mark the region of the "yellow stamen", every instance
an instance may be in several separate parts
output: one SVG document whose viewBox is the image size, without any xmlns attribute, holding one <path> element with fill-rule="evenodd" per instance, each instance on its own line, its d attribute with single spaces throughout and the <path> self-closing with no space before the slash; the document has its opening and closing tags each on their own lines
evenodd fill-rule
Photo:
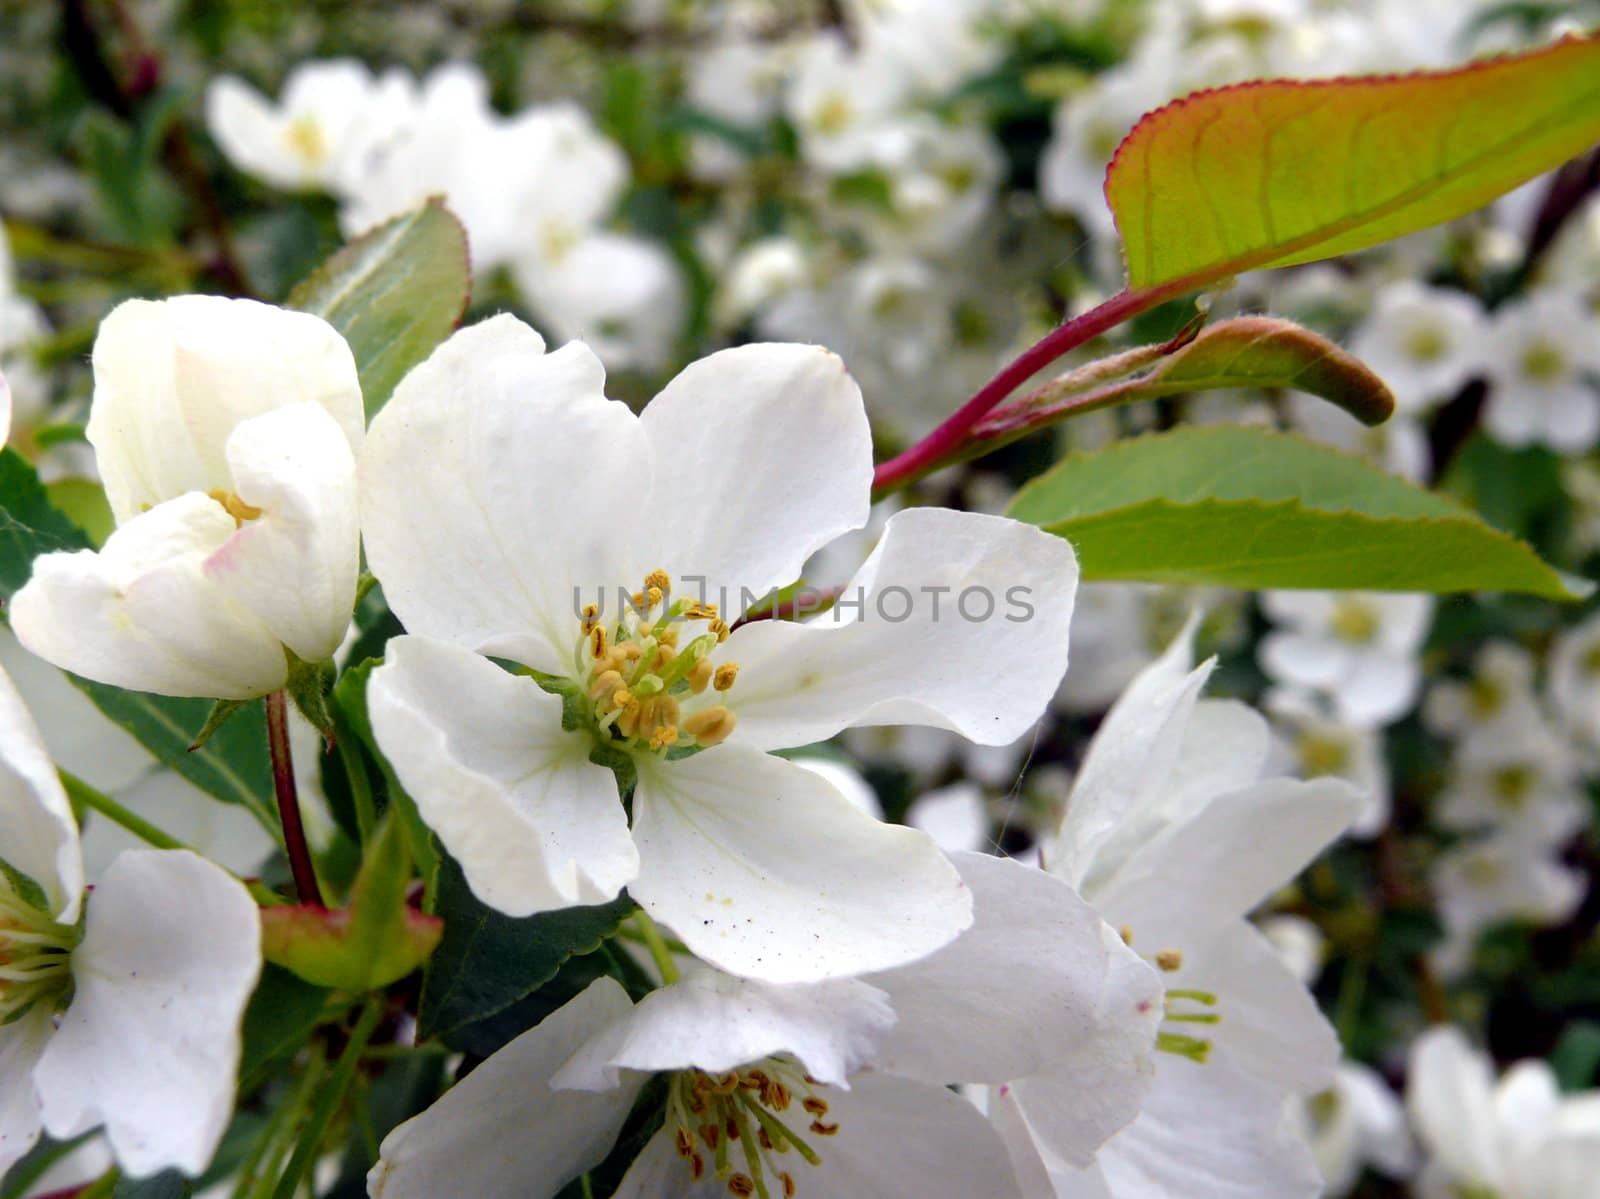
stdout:
<svg viewBox="0 0 1600 1199">
<path fill-rule="evenodd" d="M 217 502 L 235 521 L 237 526 L 241 526 L 248 521 L 255 520 L 263 514 L 263 510 L 245 503 L 240 497 L 229 491 L 219 488 L 208 492 L 208 497 Z"/>
<path fill-rule="evenodd" d="M 728 662 L 716 667 L 713 678 L 713 687 L 720 692 L 725 692 L 732 688 L 738 675 L 739 667 L 737 663 Z"/>
<path fill-rule="evenodd" d="M 683 732 L 705 748 L 719 744 L 729 736 L 735 727 L 736 719 L 733 713 L 723 705 L 718 705 L 696 712 L 681 722 Z"/>
</svg>

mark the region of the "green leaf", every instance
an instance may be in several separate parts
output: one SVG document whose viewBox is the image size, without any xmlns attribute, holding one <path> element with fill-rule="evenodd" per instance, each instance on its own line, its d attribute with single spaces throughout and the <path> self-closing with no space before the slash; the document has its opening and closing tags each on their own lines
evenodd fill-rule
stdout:
<svg viewBox="0 0 1600 1199">
<path fill-rule="evenodd" d="M 41 885 L 31 876 L 17 868 L 4 858 L 0 856 L 0 878 L 4 880 L 12 894 L 30 907 L 39 912 L 54 916 L 49 898 Z"/>
<path fill-rule="evenodd" d="M 391 804 L 399 811 L 406 827 L 409 848 L 424 879 L 431 879 L 438 868 L 431 833 L 421 818 L 414 801 L 404 790 L 378 745 L 370 723 L 365 695 L 372 670 L 381 664 L 381 659 L 369 658 L 344 671 L 329 696 L 339 738 L 354 736 L 368 755 L 377 763 L 382 777 L 383 795 L 378 811 L 384 811 Z"/>
<path fill-rule="evenodd" d="M 1227 585 L 1244 588 L 1358 589 L 1443 592 L 1482 590 L 1518 591 L 1564 600 L 1581 598 L 1588 588 L 1548 567 L 1524 544 L 1490 527 L 1450 499 L 1416 487 L 1344 454 L 1287 434 L 1237 427 L 1188 428 L 1119 442 L 1101 451 L 1071 455 L 1021 490 L 1007 514 L 1068 538 L 1077 549 L 1085 580 L 1126 580 Z"/>
<path fill-rule="evenodd" d="M 336 253 L 291 291 L 286 304 L 327 319 L 349 342 L 358 368 L 368 419 L 381 409 L 400 380 L 450 334 L 466 310 L 471 284 L 465 229 L 436 196 L 414 210 L 373 229 Z"/>
<path fill-rule="evenodd" d="M 1600 139 L 1600 38 L 1568 38 L 1531 52 L 1445 71 L 1396 76 L 1312 81 L 1268 80 L 1197 93 L 1145 116 L 1122 142 L 1107 171 L 1106 194 L 1122 236 L 1131 287 L 1192 290 L 1245 270 L 1293 265 L 1359 250 L 1458 217 L 1584 151 Z"/>
<path fill-rule="evenodd" d="M 154 757 L 217 799 L 243 805 L 259 814 L 270 829 L 277 826 L 272 800 L 272 775 L 266 744 L 264 707 L 260 700 L 250 702 L 222 728 L 215 730 L 204 747 L 191 753 L 189 747 L 206 724 L 214 706 L 210 700 L 195 698 L 174 698 L 124 690 L 68 674 L 68 678 L 94 702 L 106 716 L 132 734 Z M 0 452 L 0 599 L 7 600 L 29 579 L 34 558 L 43 553 L 90 548 L 84 533 L 51 505 L 31 466 L 11 449 Z"/>
<path fill-rule="evenodd" d="M 369 844 L 346 909 L 332 910 L 310 905 L 273 907 L 261 911 L 263 957 L 314 984 L 346 991 L 364 992 L 384 988 L 417 970 L 438 945 L 442 931 L 441 920 L 414 910 L 407 902 L 412 863 L 403 828 L 392 813 L 384 819 Z"/>
<path fill-rule="evenodd" d="M 120 1177 L 111 1193 L 111 1199 L 186 1199 L 193 1194 L 191 1186 L 181 1173 L 176 1170 L 168 1170 L 159 1174 L 143 1178 Z"/>
<path fill-rule="evenodd" d="M 424 1036 L 438 1036 L 451 1044 L 454 1031 L 507 1009 L 551 980 L 570 958 L 595 952 L 635 907 L 626 896 L 602 905 L 576 907 L 524 918 L 511 918 L 483 904 L 472 893 L 459 864 L 447 856 L 441 859 L 435 910 L 445 921 L 445 935 L 427 970 L 419 1014 L 419 1032 Z"/>
<path fill-rule="evenodd" d="M 239 1072 L 241 1093 L 248 1093 L 263 1081 L 273 1066 L 302 1048 L 323 1012 L 329 993 L 327 988 L 308 983 L 286 969 L 267 963 L 244 1015 L 242 1030 L 243 1047 Z"/>
<path fill-rule="evenodd" d="M 1222 388 L 1296 389 L 1329 401 L 1369 426 L 1379 424 L 1393 414 L 1394 399 L 1386 384 L 1363 363 L 1327 339 L 1289 321 L 1266 317 L 1242 317 L 1181 334 L 1171 342 L 1132 349 L 1078 368 L 1040 387 L 1017 403 L 1000 408 L 974 428 L 974 453 L 989 452 L 995 440 L 1008 440 L 1048 424 L 1089 411 L 1132 402 Z"/>
</svg>

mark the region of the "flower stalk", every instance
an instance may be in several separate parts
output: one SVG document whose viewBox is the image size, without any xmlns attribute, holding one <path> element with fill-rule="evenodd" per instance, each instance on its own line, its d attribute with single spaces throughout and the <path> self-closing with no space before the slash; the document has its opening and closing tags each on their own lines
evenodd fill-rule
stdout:
<svg viewBox="0 0 1600 1199">
<path fill-rule="evenodd" d="M 280 690 L 265 696 L 269 747 L 275 790 L 286 850 L 297 894 L 301 903 L 320 907 L 324 905 L 303 823 L 297 792 L 288 731 L 286 694 Z"/>
</svg>

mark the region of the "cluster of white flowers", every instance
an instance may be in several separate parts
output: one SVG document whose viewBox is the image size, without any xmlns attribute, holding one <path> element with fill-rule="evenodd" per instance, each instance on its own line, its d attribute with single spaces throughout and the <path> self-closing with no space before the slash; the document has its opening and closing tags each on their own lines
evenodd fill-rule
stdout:
<svg viewBox="0 0 1600 1199">
<path fill-rule="evenodd" d="M 1106 718 L 1038 867 L 941 849 L 925 834 L 865 814 L 822 772 L 773 754 L 854 727 L 925 724 L 989 746 L 1010 743 L 1042 714 L 1064 674 L 1077 568 L 1066 542 L 1002 517 L 921 507 L 893 515 L 852 583 L 865 599 L 801 622 L 740 619 L 825 543 L 867 521 L 872 451 L 860 392 L 835 356 L 815 347 L 766 343 L 722 352 L 688 367 L 638 416 L 605 396 L 602 365 L 580 341 L 548 353 L 535 331 L 507 316 L 463 328 L 410 374 L 367 431 L 348 348 L 324 321 L 252 302 L 186 297 L 124 304 L 101 327 L 89 433 L 119 524 L 102 549 L 42 555 L 10 608 L 16 635 L 32 653 L 94 679 L 158 693 L 239 699 L 281 689 L 297 664 L 325 659 L 340 644 L 354 599 L 358 516 L 370 563 L 410 633 L 391 642 L 369 692 L 377 744 L 482 901 L 518 917 L 630 895 L 679 947 L 656 964 L 660 987 L 636 1005 L 606 979 L 501 1051 L 426 1113 L 392 1133 L 371 1181 L 374 1195 L 437 1195 L 447 1178 L 475 1195 L 550 1194 L 600 1160 L 650 1074 L 668 1074 L 667 1118 L 619 1193 L 688 1194 L 703 1177 L 734 1193 L 787 1193 L 817 1171 L 828 1193 L 1035 1194 L 1034 1178 L 1139 1196 L 1144 1176 L 1311 1195 L 1318 1181 L 1305 1141 L 1285 1131 L 1286 1102 L 1329 1085 L 1337 1044 L 1309 995 L 1243 917 L 1351 823 L 1360 799 L 1344 782 L 1266 778 L 1268 728 L 1238 703 L 1198 700 L 1212 664 L 1190 670 L 1193 621 Z M 101 877 L 82 926 L 77 831 L 46 751 L 8 686 L 5 974 L 7 1063 L 38 1060 L 2 1135 L 14 1161 L 44 1126 L 62 1137 L 105 1123 L 116 1159 L 131 1173 L 204 1167 L 230 1106 L 240 1012 L 260 966 L 255 909 L 240 883 L 187 851 L 125 852 Z M 929 585 L 1027 594 L 1027 620 L 877 619 L 874 596 Z M 201 891 L 208 924 L 185 919 Z M 619 803 L 617 765 L 634 781 Z M 170 1060 L 159 1087 L 142 1073 Z M 1171 1145 L 1211 1145 L 1200 1160 Z"/>
<path fill-rule="evenodd" d="M 419 81 L 398 68 L 376 75 L 358 61 L 334 60 L 303 64 L 291 71 L 275 104 L 235 77 L 218 78 L 207 93 L 209 130 L 236 166 L 278 188 L 325 191 L 340 200 L 340 223 L 348 235 L 358 234 L 439 194 L 467 228 L 473 270 L 482 276 L 506 267 L 551 333 L 590 341 L 614 369 L 665 366 L 683 320 L 683 282 L 667 250 L 652 240 L 610 231 L 606 225 L 629 181 L 630 165 L 618 146 L 597 130 L 585 110 L 569 103 L 535 105 L 506 118 L 492 108 L 483 72 L 466 63 L 441 66 Z"/>
</svg>

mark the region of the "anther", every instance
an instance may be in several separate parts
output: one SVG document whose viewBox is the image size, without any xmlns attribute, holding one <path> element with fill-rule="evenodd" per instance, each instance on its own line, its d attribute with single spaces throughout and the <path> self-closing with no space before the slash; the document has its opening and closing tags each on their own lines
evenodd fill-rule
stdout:
<svg viewBox="0 0 1600 1199">
<path fill-rule="evenodd" d="M 728 1179 L 727 1188 L 730 1193 L 743 1199 L 756 1193 L 756 1186 L 753 1179 L 742 1173 L 735 1173 Z"/>
<path fill-rule="evenodd" d="M 1182 951 L 1177 949 L 1163 949 L 1156 954 L 1155 962 L 1159 969 L 1169 973 L 1181 970 L 1184 959 Z"/>
<path fill-rule="evenodd" d="M 810 1125 L 810 1130 L 815 1133 L 822 1136 L 831 1136 L 836 1134 L 839 1130 L 839 1124 L 835 1123 L 831 1124 L 825 1123 L 819 1119 L 813 1121 Z"/>
<path fill-rule="evenodd" d="M 779 1172 L 777 1176 L 782 1187 L 782 1192 L 785 1199 L 793 1199 L 797 1192 L 796 1184 L 792 1176 L 787 1172 Z"/>
<path fill-rule="evenodd" d="M 822 1116 L 827 1114 L 829 1107 L 825 1100 L 813 1096 L 809 1096 L 801 1102 L 803 1109 L 814 1116 Z"/>
<path fill-rule="evenodd" d="M 719 744 L 729 736 L 735 727 L 736 719 L 733 713 L 723 705 L 717 705 L 694 713 L 681 722 L 682 731 L 702 746 L 707 748 Z"/>
<path fill-rule="evenodd" d="M 725 692 L 732 688 L 735 682 L 740 668 L 737 663 L 729 662 L 716 666 L 713 677 L 713 686 L 718 691 Z"/>
<path fill-rule="evenodd" d="M 712 680 L 714 669 L 710 661 L 704 658 L 699 658 L 687 673 L 686 678 L 691 693 L 696 694 L 703 693 Z"/>
<path fill-rule="evenodd" d="M 645 584 L 647 589 L 655 589 L 663 592 L 671 590 L 671 577 L 664 570 L 658 569 L 651 572 L 645 577 Z"/>
</svg>

